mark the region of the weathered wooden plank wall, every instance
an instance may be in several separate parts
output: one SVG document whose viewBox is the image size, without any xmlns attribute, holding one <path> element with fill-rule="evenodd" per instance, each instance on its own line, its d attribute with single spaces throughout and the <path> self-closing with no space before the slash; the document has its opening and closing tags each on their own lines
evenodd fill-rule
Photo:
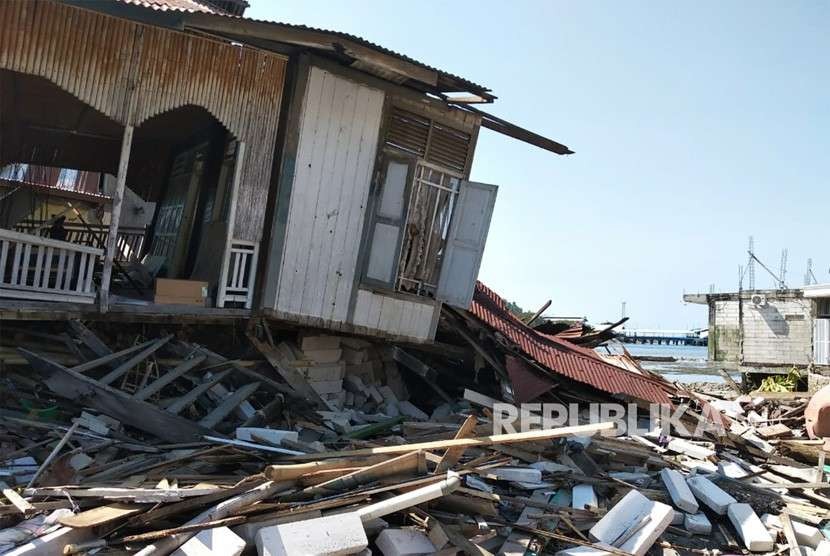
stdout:
<svg viewBox="0 0 830 556">
<path fill-rule="evenodd" d="M 238 197 L 234 239 L 260 241 L 264 217 L 285 75 L 286 59 L 279 55 L 113 17 L 49 0 L 3 0 L 0 4 L 0 68 L 43 77 L 122 125 L 140 126 L 147 119 L 173 109 L 190 104 L 205 108 L 233 134 L 248 145 Z"/>
<path fill-rule="evenodd" d="M 300 126 L 300 135 L 285 238 L 275 309 L 281 313 L 319 318 L 324 322 L 345 322 L 352 294 L 364 220 L 375 159 L 384 100 L 384 92 L 348 80 L 313 66 L 309 74 Z"/>
<path fill-rule="evenodd" d="M 354 312 L 351 323 L 355 326 L 357 331 L 364 331 L 371 334 L 379 332 L 386 335 L 409 338 L 425 341 L 432 340 L 431 333 L 431 327 L 436 311 L 440 311 L 440 305 L 429 299 L 417 300 L 409 300 L 397 297 L 383 295 L 363 289 L 358 289 Z"/>
</svg>

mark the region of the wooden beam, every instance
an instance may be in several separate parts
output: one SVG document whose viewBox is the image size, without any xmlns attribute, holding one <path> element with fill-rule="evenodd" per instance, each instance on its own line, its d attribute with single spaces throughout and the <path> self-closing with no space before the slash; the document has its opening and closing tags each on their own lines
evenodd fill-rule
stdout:
<svg viewBox="0 0 830 556">
<path fill-rule="evenodd" d="M 33 369 L 42 375 L 49 389 L 61 396 L 69 399 L 82 400 L 84 404 L 129 425 L 172 443 L 187 442 L 197 440 L 206 435 L 215 435 L 215 432 L 190 421 L 171 414 L 143 401 L 133 399 L 129 394 L 108 386 L 60 365 L 34 352 L 19 348 L 19 352 L 28 360 Z"/>
<path fill-rule="evenodd" d="M 369 456 L 380 454 L 399 454 L 417 450 L 429 450 L 455 448 L 484 447 L 495 445 L 525 442 L 541 441 L 568 436 L 583 436 L 615 428 L 613 421 L 593 424 L 542 430 L 535 430 L 524 432 L 463 439 L 457 439 L 433 441 L 419 443 L 340 451 L 309 454 L 288 458 L 295 461 L 301 461 L 334 458 Z"/>
<path fill-rule="evenodd" d="M 134 129 L 133 125 L 127 125 L 124 129 L 115 190 L 112 197 L 111 217 L 107 239 L 104 263 L 99 294 L 99 307 L 102 313 L 109 309 L 109 294 L 113 263 L 117 244 L 117 236 L 121 213 L 132 144 Z"/>
<path fill-rule="evenodd" d="M 17 492 L 4 482 L 0 480 L 0 489 L 9 502 L 21 513 L 26 516 L 37 511 L 31 504 L 20 496 Z"/>
<path fill-rule="evenodd" d="M 441 474 L 451 469 L 461 458 L 466 450 L 466 447 L 448 448 L 437 465 L 434 474 Z M 459 428 L 454 437 L 456 439 L 462 439 L 471 437 L 474 433 L 477 425 L 477 417 L 474 415 L 470 415 Z"/>
</svg>

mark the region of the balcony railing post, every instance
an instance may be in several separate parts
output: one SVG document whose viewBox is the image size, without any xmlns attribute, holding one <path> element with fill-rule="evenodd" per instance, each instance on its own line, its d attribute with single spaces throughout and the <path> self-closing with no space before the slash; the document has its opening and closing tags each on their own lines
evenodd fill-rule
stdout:
<svg viewBox="0 0 830 556">
<path fill-rule="evenodd" d="M 105 257 L 99 293 L 99 305 L 101 312 L 107 312 L 109 305 L 109 293 L 113 262 L 117 244 L 117 238 L 127 174 L 131 150 L 134 129 L 132 125 L 126 125 L 124 130 L 115 191 L 112 196 L 111 216 L 106 244 Z"/>
</svg>

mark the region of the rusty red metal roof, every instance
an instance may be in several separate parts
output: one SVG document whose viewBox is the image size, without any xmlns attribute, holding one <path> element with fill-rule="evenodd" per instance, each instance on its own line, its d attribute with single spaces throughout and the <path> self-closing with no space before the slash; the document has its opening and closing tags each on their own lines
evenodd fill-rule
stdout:
<svg viewBox="0 0 830 556">
<path fill-rule="evenodd" d="M 670 383 L 627 371 L 603 361 L 593 350 L 577 346 L 559 338 L 539 333 L 530 328 L 508 311 L 506 301 L 479 281 L 477 282 L 470 313 L 483 323 L 501 334 L 517 346 L 524 355 L 534 360 L 547 370 L 611 394 L 663 404 L 672 404 L 668 393 L 674 389 Z"/>
</svg>

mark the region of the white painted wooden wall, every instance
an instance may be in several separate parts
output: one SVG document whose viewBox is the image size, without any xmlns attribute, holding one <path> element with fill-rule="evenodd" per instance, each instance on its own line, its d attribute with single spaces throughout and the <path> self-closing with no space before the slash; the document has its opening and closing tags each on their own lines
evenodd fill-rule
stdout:
<svg viewBox="0 0 830 556">
<path fill-rule="evenodd" d="M 337 328 L 342 324 L 353 325 L 363 333 L 398 336 L 429 341 L 434 312 L 440 310 L 434 302 L 409 301 L 364 290 L 354 291 L 358 260 L 382 117 L 384 92 L 340 77 L 320 68 L 312 67 L 308 79 L 300 125 L 300 134 L 282 258 L 278 279 L 275 313 L 281 318 Z M 349 320 L 349 306 L 353 295 L 357 296 L 353 317 Z"/>
<path fill-rule="evenodd" d="M 275 308 L 280 312 L 315 317 L 336 322 L 345 322 L 353 288 L 369 190 L 373 171 L 384 98 L 384 92 L 342 78 L 320 68 L 311 67 L 300 126 L 300 135 Z"/>
<path fill-rule="evenodd" d="M 358 289 L 352 324 L 356 326 L 365 328 L 367 333 L 377 333 L 410 338 L 423 341 L 431 341 L 431 327 L 435 311 L 440 311 L 440 305 L 431 299 L 411 300 L 382 295 L 363 289 Z"/>
</svg>

